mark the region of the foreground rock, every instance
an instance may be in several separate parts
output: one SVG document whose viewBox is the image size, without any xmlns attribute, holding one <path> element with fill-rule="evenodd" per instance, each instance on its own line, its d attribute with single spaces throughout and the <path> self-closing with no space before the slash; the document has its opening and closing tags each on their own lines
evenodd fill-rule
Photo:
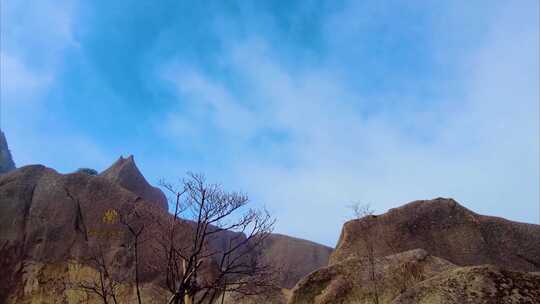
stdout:
<svg viewBox="0 0 540 304">
<path fill-rule="evenodd" d="M 284 288 L 277 288 L 269 290 L 269 292 L 263 295 L 249 296 L 244 295 L 240 294 L 226 294 L 223 299 L 223 303 L 222 303 L 220 298 L 216 303 L 225 304 L 281 304 L 287 304 L 289 297 L 290 299 L 291 290 Z"/>
<path fill-rule="evenodd" d="M 366 241 L 366 235 L 373 235 L 377 241 L 373 241 L 374 250 L 378 256 L 385 256 L 417 248 L 422 248 L 434 255 L 445 259 L 457 265 L 464 266 L 488 264 L 499 265 L 510 270 L 531 272 L 540 271 L 540 225 L 528 224 L 515 222 L 500 218 L 480 215 L 467 209 L 451 199 L 438 198 L 433 200 L 416 201 L 391 210 L 384 214 L 347 222 L 343 227 L 340 239 L 330 260 L 330 264 L 334 264 L 352 257 L 365 255 Z"/>
<path fill-rule="evenodd" d="M 435 257 L 420 249 L 406 252 L 378 259 L 371 264 L 366 260 L 358 258 L 351 258 L 321 269 L 312 273 L 300 281 L 294 289 L 289 303 L 300 304 L 360 303 L 374 303 L 376 296 L 380 303 L 389 303 L 400 294 L 417 283 L 434 276 L 444 271 L 457 268 L 453 264 L 443 259 Z"/>
<path fill-rule="evenodd" d="M 398 304 L 460 304 L 475 303 L 496 304 L 500 303 L 515 304 L 536 304 L 540 298 L 540 276 L 531 273 L 507 271 L 498 267 L 486 265 L 482 266 L 459 267 L 443 259 L 430 255 L 425 251 L 420 249 L 377 259 L 373 277 L 368 262 L 354 257 L 319 270 L 307 276 L 293 289 L 289 304 L 321 304 L 340 303 L 344 304 L 363 303 Z"/>
<path fill-rule="evenodd" d="M 540 302 L 540 276 L 528 273 L 507 271 L 495 266 L 476 266 L 472 267 L 464 267 L 442 273 L 413 287 L 394 300 L 391 304 L 429 304 L 433 303 L 448 304 L 489 304 L 493 303 L 520 304 L 534 304 Z"/>
<path fill-rule="evenodd" d="M 22 277 L 24 283 L 24 287 L 18 295 L 11 295 L 7 303 L 28 304 L 38 303 L 42 304 L 73 303 L 98 304 L 104 303 L 95 293 L 87 293 L 75 286 L 70 286 L 69 282 L 76 282 L 91 279 L 98 280 L 99 274 L 94 268 L 72 261 L 58 263 L 44 263 L 34 262 L 25 267 L 25 271 Z M 152 283 L 144 282 L 141 287 L 142 302 L 146 304 L 160 304 L 167 303 L 167 291 Z M 116 291 L 117 299 L 119 303 L 137 303 L 136 295 L 134 292 L 134 284 L 127 282 L 118 285 Z"/>
</svg>

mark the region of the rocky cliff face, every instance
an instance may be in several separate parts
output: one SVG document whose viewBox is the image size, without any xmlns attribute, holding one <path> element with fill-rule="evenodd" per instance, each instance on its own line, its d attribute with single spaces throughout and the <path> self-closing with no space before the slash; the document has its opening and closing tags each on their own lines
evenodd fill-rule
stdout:
<svg viewBox="0 0 540 304">
<path fill-rule="evenodd" d="M 111 273 L 116 276 L 129 276 L 122 288 L 124 298 L 133 296 L 132 276 L 134 269 L 133 253 L 128 250 L 130 235 L 117 219 L 135 209 L 140 210 L 141 217 L 137 221 L 145 224 L 145 239 L 158 240 L 164 237 L 162 228 L 170 223 L 172 216 L 161 207 L 144 199 L 119 184 L 109 175 L 104 174 L 96 176 L 83 173 L 61 174 L 52 169 L 39 165 L 21 168 L 0 176 L 0 304 L 5 298 L 10 303 L 56 303 L 60 302 L 77 303 L 80 293 L 66 287 L 65 278 L 78 277 L 77 270 L 93 268 L 87 262 L 89 256 L 98 248 L 103 248 L 104 258 L 112 268 Z M 295 280 L 327 262 L 330 250 L 321 245 L 280 235 L 272 235 L 263 254 L 270 263 L 280 266 L 282 262 L 305 260 L 309 262 L 300 268 L 285 266 L 281 283 L 287 286 L 294 286 Z M 140 274 L 146 290 L 162 292 L 164 259 L 156 249 L 156 242 L 147 242 L 142 244 L 139 250 L 141 265 Z M 216 248 L 227 245 L 230 239 L 238 239 L 238 233 L 226 231 L 215 234 L 210 245 Z M 206 273 L 211 274 L 214 264 L 209 263 Z M 191 225 L 187 223 L 181 229 L 190 229 Z M 87 303 L 97 303 L 95 298 Z M 93 271 L 84 270 L 89 276 Z M 121 164 L 112 168 L 125 167 Z M 75 270 L 70 265 L 76 265 Z"/>
<path fill-rule="evenodd" d="M 40 303 L 59 303 L 55 301 L 68 296 L 63 277 L 55 277 L 55 272 L 48 271 L 50 265 L 56 265 L 54 269 L 64 269 L 63 263 L 70 261 L 88 266 L 88 262 L 98 248 L 102 249 L 104 259 L 110 266 L 112 275 L 131 276 L 134 270 L 133 256 L 127 248 L 131 238 L 129 234 L 117 218 L 137 208 L 146 216 L 136 220 L 147 223 L 147 236 L 155 239 L 161 235 L 155 222 L 166 222 L 169 216 L 164 210 L 142 199 L 137 195 L 104 177 L 78 173 L 64 175 L 44 166 L 36 165 L 24 167 L 0 176 L 0 259 L 2 267 L 0 269 L 0 299 L 9 299 L 8 303 L 22 303 L 36 301 Z M 141 245 L 139 252 L 141 265 L 149 265 L 153 267 L 141 267 L 141 281 L 150 286 L 159 286 L 162 279 L 159 270 L 161 260 L 151 245 Z M 40 278 L 49 283 L 45 284 L 39 283 Z M 56 299 L 52 294 L 64 294 Z M 125 280 L 129 285 L 130 277 Z"/>
<path fill-rule="evenodd" d="M 6 173 L 15 169 L 15 165 L 10 151 L 7 142 L 5 135 L 1 130 L 0 132 L 0 174 L 5 173 Z"/>
<path fill-rule="evenodd" d="M 419 248 L 425 249 L 431 254 L 445 259 L 457 265 L 463 266 L 487 264 L 500 265 L 509 270 L 533 272 L 540 270 L 540 225 L 521 223 L 510 221 L 500 218 L 480 215 L 473 212 L 451 199 L 438 198 L 433 200 L 416 201 L 394 209 L 382 215 L 350 221 L 344 225 L 339 242 L 330 260 L 330 264 L 337 263 L 348 258 L 365 254 L 366 242 L 365 234 L 375 236 L 373 246 L 378 255 L 385 256 Z"/>
<path fill-rule="evenodd" d="M 99 175 L 118 184 L 128 190 L 136 194 L 146 201 L 153 203 L 165 210 L 168 210 L 167 199 L 161 190 L 149 184 L 139 170 L 135 163 L 133 156 L 132 155 L 127 158 L 120 157 L 113 165 Z"/>
</svg>

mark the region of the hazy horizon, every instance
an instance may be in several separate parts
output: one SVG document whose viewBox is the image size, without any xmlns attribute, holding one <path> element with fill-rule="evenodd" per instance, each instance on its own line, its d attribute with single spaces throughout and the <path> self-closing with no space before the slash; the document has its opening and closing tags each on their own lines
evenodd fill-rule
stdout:
<svg viewBox="0 0 540 304">
<path fill-rule="evenodd" d="M 17 167 L 40 163 L 66 174 L 84 166 L 103 171 L 121 156 L 133 155 L 143 174 L 154 185 L 163 178 L 173 182 L 189 171 L 204 173 L 211 182 L 221 182 L 226 189 L 247 192 L 254 204 L 266 206 L 278 220 L 275 232 L 334 246 L 353 202 L 369 203 L 378 214 L 413 200 L 450 197 L 477 213 L 502 217 L 519 222 L 540 223 L 540 111 L 539 107 L 540 59 L 539 1 L 454 1 L 450 2 L 370 1 L 312 1 L 286 3 L 279 1 L 252 4 L 238 1 L 214 2 L 205 6 L 197 2 L 162 1 L 135 5 L 128 1 L 33 1 L 1 2 L 1 128 L 5 133 Z"/>
</svg>

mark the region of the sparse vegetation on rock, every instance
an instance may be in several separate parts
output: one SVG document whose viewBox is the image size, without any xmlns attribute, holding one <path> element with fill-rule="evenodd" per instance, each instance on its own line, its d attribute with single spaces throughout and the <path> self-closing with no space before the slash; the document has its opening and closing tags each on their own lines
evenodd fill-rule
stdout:
<svg viewBox="0 0 540 304">
<path fill-rule="evenodd" d="M 81 168 L 77 170 L 76 173 L 82 173 L 90 175 L 98 175 L 98 173 L 95 169 L 87 168 Z"/>
</svg>

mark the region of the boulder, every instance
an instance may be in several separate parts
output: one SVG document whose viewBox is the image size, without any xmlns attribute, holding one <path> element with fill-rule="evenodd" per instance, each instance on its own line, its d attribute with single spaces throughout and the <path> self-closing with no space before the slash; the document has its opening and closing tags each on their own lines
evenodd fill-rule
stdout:
<svg viewBox="0 0 540 304">
<path fill-rule="evenodd" d="M 457 265 L 468 266 L 487 264 L 499 265 L 509 270 L 531 272 L 540 270 L 540 225 L 515 222 L 501 218 L 481 215 L 475 213 L 464 207 L 452 199 L 436 198 L 438 199 L 415 201 L 398 208 L 392 209 L 385 214 L 349 221 L 344 226 L 337 246 L 330 259 L 330 264 L 338 263 L 352 257 L 365 255 L 370 241 L 377 256 L 386 256 L 417 248 L 422 248 L 434 255 L 445 259 Z"/>
</svg>

